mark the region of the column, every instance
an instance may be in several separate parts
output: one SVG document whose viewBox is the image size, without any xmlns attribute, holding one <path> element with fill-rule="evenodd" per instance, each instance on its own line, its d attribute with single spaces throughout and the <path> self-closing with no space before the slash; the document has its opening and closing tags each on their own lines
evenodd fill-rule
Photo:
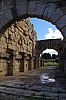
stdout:
<svg viewBox="0 0 66 100">
<path fill-rule="evenodd" d="M 36 57 L 34 57 L 33 60 L 33 69 L 36 69 L 37 64 Z"/>
<path fill-rule="evenodd" d="M 66 48 L 64 48 L 64 70 L 66 73 Z"/>
</svg>

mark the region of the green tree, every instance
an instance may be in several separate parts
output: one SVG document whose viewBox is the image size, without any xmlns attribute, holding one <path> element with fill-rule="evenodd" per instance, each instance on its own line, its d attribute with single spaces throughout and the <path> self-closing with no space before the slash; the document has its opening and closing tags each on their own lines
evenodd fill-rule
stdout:
<svg viewBox="0 0 66 100">
<path fill-rule="evenodd" d="M 57 55 L 53 54 L 52 55 L 52 59 L 56 59 L 57 57 Z"/>
<path fill-rule="evenodd" d="M 51 55 L 48 53 L 44 53 L 42 56 L 43 59 L 51 59 Z"/>
</svg>

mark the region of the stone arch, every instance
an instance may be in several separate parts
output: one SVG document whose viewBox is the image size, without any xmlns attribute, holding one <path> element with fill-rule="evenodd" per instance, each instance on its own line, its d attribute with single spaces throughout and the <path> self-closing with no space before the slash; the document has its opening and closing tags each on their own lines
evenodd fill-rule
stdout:
<svg viewBox="0 0 66 100">
<path fill-rule="evenodd" d="M 55 48 L 47 48 L 49 49 L 53 49 L 57 51 L 59 55 L 59 49 Z M 40 55 L 43 51 L 47 49 L 46 47 L 45 49 L 41 50 L 40 53 Z"/>
<path fill-rule="evenodd" d="M 64 6 L 62 3 L 62 0 L 55 0 L 52 2 L 51 0 L 51 2 L 47 0 L 11 0 L 7 1 L 9 0 L 4 1 L 6 0 L 1 0 L 0 3 L 0 28 L 1 34 L 2 32 L 5 28 L 9 27 L 10 24 L 16 22 L 14 21 L 18 21 L 22 19 L 22 18 L 33 17 L 42 18 L 40 19 L 46 20 L 50 22 L 55 25 L 56 25 L 56 27 L 60 30 L 64 37 L 65 36 L 66 38 L 66 16 L 64 10 L 63 11 L 62 7 L 59 7 L 58 3 L 61 3 L 62 5 L 60 6 Z"/>
<path fill-rule="evenodd" d="M 46 40 L 41 40 L 37 41 L 36 46 L 36 56 L 38 60 L 40 58 L 40 54 L 46 49 L 48 48 L 49 49 L 53 49 L 57 51 L 59 55 L 59 65 L 62 69 L 63 65 L 63 61 L 62 63 L 63 59 L 63 41 L 60 39 L 50 39 Z"/>
<path fill-rule="evenodd" d="M 61 39 L 49 39 L 47 40 L 41 40 L 37 41 L 36 46 L 36 53 L 37 59 L 43 51 L 48 48 L 49 49 L 53 49 L 57 51 L 59 53 L 60 52 L 60 48 L 64 49 L 63 48 L 62 42 L 63 43 Z"/>
</svg>

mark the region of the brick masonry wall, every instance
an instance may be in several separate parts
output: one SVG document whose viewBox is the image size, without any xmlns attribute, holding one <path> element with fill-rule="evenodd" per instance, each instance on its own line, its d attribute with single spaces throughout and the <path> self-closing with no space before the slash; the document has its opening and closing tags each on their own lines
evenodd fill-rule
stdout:
<svg viewBox="0 0 66 100">
<path fill-rule="evenodd" d="M 2 76 L 8 75 L 12 75 L 18 72 L 19 73 L 20 71 L 24 71 L 25 72 L 32 69 L 33 68 L 30 64 L 33 56 L 34 54 L 36 42 L 36 32 L 34 30 L 33 24 L 32 26 L 28 17 L 27 19 L 24 19 L 18 22 L 16 22 L 9 27 L 5 32 L 5 33 L 1 35 L 0 40 L 0 76 L 4 75 Z"/>
</svg>

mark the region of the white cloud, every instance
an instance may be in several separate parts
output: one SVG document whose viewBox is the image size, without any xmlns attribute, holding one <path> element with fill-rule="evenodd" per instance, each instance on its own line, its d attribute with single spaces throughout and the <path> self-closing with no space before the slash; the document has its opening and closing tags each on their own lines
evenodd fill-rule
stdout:
<svg viewBox="0 0 66 100">
<path fill-rule="evenodd" d="M 50 53 L 51 55 L 54 54 L 58 55 L 58 52 L 56 50 L 52 49 L 47 49 L 42 52 L 43 54 L 46 53 Z"/>
<path fill-rule="evenodd" d="M 61 38 L 63 41 L 63 37 L 60 31 L 58 30 L 53 31 L 53 29 L 52 28 L 48 28 L 48 32 L 44 35 L 45 39 L 56 39 Z"/>
</svg>

